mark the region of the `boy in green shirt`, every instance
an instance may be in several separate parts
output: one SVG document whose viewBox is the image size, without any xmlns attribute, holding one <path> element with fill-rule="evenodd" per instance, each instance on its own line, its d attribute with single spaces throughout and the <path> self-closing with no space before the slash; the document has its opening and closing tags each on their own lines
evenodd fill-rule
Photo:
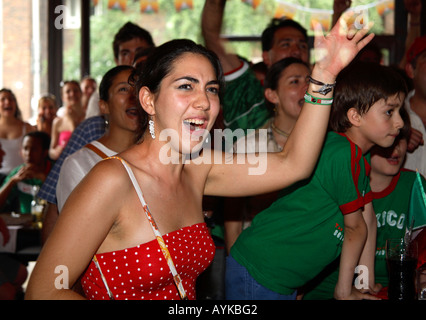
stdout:
<svg viewBox="0 0 426 320">
<path fill-rule="evenodd" d="M 413 186 L 417 178 L 416 172 L 402 168 L 406 156 L 407 146 L 410 136 L 410 123 L 406 109 L 401 109 L 401 115 L 405 124 L 393 146 L 389 148 L 383 148 L 376 146 L 371 149 L 371 166 L 370 183 L 373 199 L 373 205 L 377 220 L 377 233 L 375 265 L 375 280 L 384 287 L 388 287 L 388 276 L 385 251 L 386 239 L 403 238 L 414 217 L 414 224 L 415 236 L 424 226 L 424 216 L 426 212 L 419 210 L 410 210 L 410 202 Z M 303 298 L 307 300 L 317 300 L 332 299 L 335 285 L 337 281 L 338 273 L 338 265 L 334 264 L 327 268 L 328 271 L 313 281 L 306 289 L 307 291 Z M 426 181 L 423 176 L 419 176 L 424 189 L 426 189 Z M 387 298 L 385 289 L 379 293 L 382 298 Z M 424 256 L 426 252 L 419 251 L 419 257 Z M 410 213 L 416 215 L 411 218 Z"/>
<path fill-rule="evenodd" d="M 320 273 L 323 269 L 341 254 L 339 278 L 333 295 L 338 299 L 374 299 L 374 296 L 354 290 L 352 284 L 355 268 L 359 264 L 367 266 L 370 271 L 374 269 L 376 218 L 374 214 L 368 176 L 370 168 L 365 154 L 376 144 L 385 147 L 391 146 L 403 125 L 399 112 L 406 94 L 405 82 L 401 76 L 391 68 L 358 62 L 341 71 L 336 81 L 335 94 L 330 122 L 332 131 L 328 134 L 316 168 L 311 177 L 283 190 L 281 196 L 267 209 L 257 215 L 249 228 L 243 231 L 232 248 L 228 260 L 226 281 L 227 299 L 261 299 L 268 296 L 268 291 L 278 294 L 273 299 L 295 299 L 297 290 Z M 261 295 L 244 295 L 243 292 L 249 292 L 254 282 Z M 380 289 L 374 282 L 374 277 L 370 277 L 370 292 L 375 293 Z"/>
<path fill-rule="evenodd" d="M 31 213 L 31 203 L 34 195 L 33 186 L 41 186 L 51 168 L 51 163 L 48 158 L 48 153 L 50 142 L 50 138 L 48 134 L 40 131 L 34 131 L 28 133 L 24 136 L 21 149 L 21 153 L 25 163 L 13 169 L 10 174 L 6 177 L 0 190 L 0 204 L 3 208 L 3 210 L 14 211 L 25 214 Z"/>
</svg>

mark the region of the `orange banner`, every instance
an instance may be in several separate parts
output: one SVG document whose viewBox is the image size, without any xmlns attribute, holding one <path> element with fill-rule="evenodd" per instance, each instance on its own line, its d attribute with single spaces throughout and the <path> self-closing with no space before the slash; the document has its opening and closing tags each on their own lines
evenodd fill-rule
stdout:
<svg viewBox="0 0 426 320">
<path fill-rule="evenodd" d="M 188 9 L 192 9 L 193 7 L 193 1 L 191 0 L 175 0 L 175 7 L 177 12 L 180 12 L 181 10 Z"/>
<path fill-rule="evenodd" d="M 261 0 L 243 0 L 241 1 L 249 5 L 250 5 L 255 9 L 261 2 Z"/>
<path fill-rule="evenodd" d="M 315 25 L 318 23 L 320 23 L 324 31 L 328 31 L 330 29 L 331 21 L 331 14 L 329 13 L 325 13 L 320 12 L 316 13 L 312 13 L 311 16 L 310 26 L 311 30 L 315 30 Z"/>
<path fill-rule="evenodd" d="M 278 3 L 278 5 L 275 13 L 274 18 L 278 18 L 285 17 L 289 19 L 294 19 L 297 9 L 295 6 L 288 5 L 283 3 Z"/>
<path fill-rule="evenodd" d="M 385 1 L 381 3 L 379 3 L 376 7 L 376 9 L 379 15 L 382 16 L 386 13 L 394 9 L 395 4 L 393 0 L 388 0 L 390 1 Z"/>
<path fill-rule="evenodd" d="M 126 9 L 127 4 L 127 0 L 108 0 L 108 8 L 111 9 L 119 9 L 123 11 L 127 10 Z"/>
<path fill-rule="evenodd" d="M 158 12 L 159 7 L 158 0 L 140 0 L 140 8 L 141 12 L 146 13 L 154 12 Z"/>
</svg>

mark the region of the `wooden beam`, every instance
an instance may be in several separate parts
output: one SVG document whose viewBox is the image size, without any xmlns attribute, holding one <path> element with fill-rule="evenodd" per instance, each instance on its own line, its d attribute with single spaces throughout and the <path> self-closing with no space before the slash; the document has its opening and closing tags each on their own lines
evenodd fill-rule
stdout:
<svg viewBox="0 0 426 320">
<path fill-rule="evenodd" d="M 85 76 L 90 75 L 90 17 L 91 1 L 81 0 L 81 79 Z"/>
<path fill-rule="evenodd" d="M 64 13 L 60 9 L 63 4 L 63 0 L 49 0 L 48 3 L 48 90 L 57 97 L 58 101 L 61 99 L 61 95 L 60 84 L 63 79 L 63 39 L 64 17 L 60 16 Z"/>
</svg>

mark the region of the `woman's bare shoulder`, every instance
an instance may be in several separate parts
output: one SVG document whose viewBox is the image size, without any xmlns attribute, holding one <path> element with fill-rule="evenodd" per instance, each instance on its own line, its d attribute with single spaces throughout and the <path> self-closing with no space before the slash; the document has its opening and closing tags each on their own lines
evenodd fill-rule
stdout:
<svg viewBox="0 0 426 320">
<path fill-rule="evenodd" d="M 92 203 L 100 201 L 97 205 L 106 206 L 112 206 L 123 200 L 128 193 L 131 187 L 131 182 L 127 173 L 120 161 L 113 159 L 109 159 L 101 161 L 95 165 L 76 187 L 70 196 L 83 202 L 87 201 Z"/>
<path fill-rule="evenodd" d="M 120 181 L 123 177 L 128 179 L 128 175 L 126 172 L 123 162 L 125 161 L 120 158 L 116 157 L 109 157 L 102 160 L 95 165 L 92 169 L 90 173 L 92 175 L 97 179 L 101 179 L 106 182 L 106 181 L 110 180 L 111 182 L 116 181 L 116 182 Z"/>
</svg>

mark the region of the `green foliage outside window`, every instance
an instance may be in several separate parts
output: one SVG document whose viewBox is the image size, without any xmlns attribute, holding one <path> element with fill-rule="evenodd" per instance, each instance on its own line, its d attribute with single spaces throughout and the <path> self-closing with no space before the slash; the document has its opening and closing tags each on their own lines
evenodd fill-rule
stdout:
<svg viewBox="0 0 426 320">
<path fill-rule="evenodd" d="M 92 15 L 90 20 L 91 26 L 91 75 L 100 80 L 105 72 L 115 65 L 112 50 L 112 43 L 114 35 L 122 25 L 129 21 L 136 23 L 150 31 L 157 45 L 174 38 L 189 38 L 199 43 L 203 43 L 200 30 L 200 21 L 204 0 L 193 0 L 193 8 L 177 12 L 173 0 L 159 0 L 159 13 L 140 13 L 139 1 L 128 0 L 126 11 L 107 9 L 108 0 L 100 0 L 98 5 L 103 5 L 102 14 Z M 262 0 L 261 4 L 255 9 L 239 0 L 228 0 L 224 20 L 222 35 L 259 36 L 276 11 L 278 0 Z M 73 43 L 67 43 L 64 55 L 64 79 L 80 79 L 80 42 L 79 30 L 74 30 L 78 33 L 73 39 Z M 233 50 L 240 55 L 251 60 L 260 58 L 260 42 L 238 42 L 233 45 Z M 332 10 L 334 0 L 288 0 L 284 2 L 310 8 Z M 376 22 L 372 32 L 380 35 L 383 31 L 383 24 L 382 17 L 377 13 L 376 8 L 368 9 L 368 20 Z M 294 18 L 309 30 L 310 15 L 302 11 L 298 11 Z M 375 1 L 361 0 L 353 0 L 352 6 L 366 5 Z"/>
</svg>

